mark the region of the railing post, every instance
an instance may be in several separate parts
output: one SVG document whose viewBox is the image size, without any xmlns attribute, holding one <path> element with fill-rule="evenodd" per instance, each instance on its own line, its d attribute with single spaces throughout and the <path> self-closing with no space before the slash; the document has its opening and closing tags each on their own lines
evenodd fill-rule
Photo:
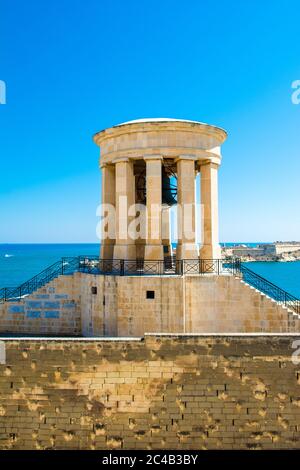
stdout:
<svg viewBox="0 0 300 470">
<path fill-rule="evenodd" d="M 64 258 L 62 258 L 61 263 L 61 273 L 63 276 L 64 272 Z"/>
<path fill-rule="evenodd" d="M 236 276 L 238 272 L 237 260 L 236 259 L 232 259 L 231 261 L 232 269 L 232 274 Z"/>
<path fill-rule="evenodd" d="M 238 258 L 239 259 L 234 258 L 233 263 L 233 271 L 235 275 L 239 275 L 242 279 L 242 276 L 243 278 L 242 273 L 240 259 Z"/>
<path fill-rule="evenodd" d="M 176 265 L 176 272 L 178 275 L 182 275 L 183 273 L 183 260 L 177 260 L 175 261 Z"/>
<path fill-rule="evenodd" d="M 230 262 L 231 274 L 235 276 L 236 276 L 237 272 L 236 260 L 235 259 L 231 259 Z"/>
<path fill-rule="evenodd" d="M 120 260 L 120 276 L 124 276 L 124 260 L 122 260 L 124 259 Z"/>
</svg>

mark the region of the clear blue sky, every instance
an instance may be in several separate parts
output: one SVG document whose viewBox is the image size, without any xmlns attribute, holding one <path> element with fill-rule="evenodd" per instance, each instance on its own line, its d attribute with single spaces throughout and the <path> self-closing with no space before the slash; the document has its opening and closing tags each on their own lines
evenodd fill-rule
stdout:
<svg viewBox="0 0 300 470">
<path fill-rule="evenodd" d="M 100 177 L 98 167 L 98 150 L 91 138 L 96 131 L 127 120 L 145 117 L 170 117 L 198 120 L 221 126 L 228 130 L 229 138 L 223 149 L 223 162 L 220 171 L 220 241 L 270 241 L 278 239 L 300 239 L 300 107 L 291 103 L 291 83 L 300 78 L 299 38 L 300 34 L 300 0 L 191 1 L 151 0 L 104 1 L 98 0 L 0 0 L 0 78 L 7 84 L 7 105 L 0 105 L 0 212 L 0 242 L 97 242 L 95 231 L 97 220 L 95 213 L 100 193 Z"/>
</svg>

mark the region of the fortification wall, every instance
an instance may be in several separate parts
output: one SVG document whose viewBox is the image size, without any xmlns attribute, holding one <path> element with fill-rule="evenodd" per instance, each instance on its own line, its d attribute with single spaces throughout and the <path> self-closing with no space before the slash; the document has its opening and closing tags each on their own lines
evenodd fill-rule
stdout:
<svg viewBox="0 0 300 470">
<path fill-rule="evenodd" d="M 6 364 L 0 365 L 0 449 L 253 449 L 300 449 L 299 427 L 300 423 L 300 366 L 294 365 L 291 359 L 293 342 L 300 339 L 300 335 L 177 336 L 147 335 L 144 339 L 117 340 L 65 339 L 52 340 L 30 339 L 25 340 L 5 339 Z"/>
<path fill-rule="evenodd" d="M 281 243 L 283 244 L 275 244 L 275 250 L 276 254 L 281 255 L 279 254 L 292 252 L 299 251 L 300 249 L 300 244 L 294 243 L 296 244 Z"/>
</svg>

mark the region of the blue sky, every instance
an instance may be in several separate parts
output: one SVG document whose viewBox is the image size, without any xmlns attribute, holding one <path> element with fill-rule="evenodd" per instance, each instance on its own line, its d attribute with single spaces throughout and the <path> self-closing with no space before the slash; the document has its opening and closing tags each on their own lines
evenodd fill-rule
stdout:
<svg viewBox="0 0 300 470">
<path fill-rule="evenodd" d="M 1 213 L 0 242 L 96 242 L 96 209 L 100 196 L 100 174 L 98 168 L 98 150 L 91 138 L 96 131 L 127 120 L 148 117 L 169 117 L 199 120 L 224 127 L 230 134 L 224 146 L 219 188 L 220 208 L 220 241 L 270 241 L 280 239 L 300 239 L 299 183 L 300 165 L 300 107 L 291 103 L 291 83 L 300 78 L 299 37 L 300 33 L 300 1 L 257 0 L 233 1 L 204 1 L 134 0 L 130 1 L 66 0 L 39 1 L 1 0 L 0 29 L 0 78 L 7 84 L 7 105 L 0 105 L 0 148 L 1 164 L 0 209 Z"/>
</svg>

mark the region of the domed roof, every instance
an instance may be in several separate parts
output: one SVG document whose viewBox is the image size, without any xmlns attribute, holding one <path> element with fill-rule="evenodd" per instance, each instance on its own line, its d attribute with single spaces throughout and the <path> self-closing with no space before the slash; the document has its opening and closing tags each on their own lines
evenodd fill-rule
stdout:
<svg viewBox="0 0 300 470">
<path fill-rule="evenodd" d="M 174 130 L 176 130 L 176 122 L 178 125 L 178 127 L 194 127 L 194 130 L 197 131 L 197 127 L 201 133 L 201 130 L 208 131 L 219 136 L 220 141 L 224 142 L 227 136 L 227 132 L 222 128 L 212 125 L 208 124 L 198 121 L 183 119 L 169 118 L 162 117 L 158 118 L 145 118 L 132 120 L 115 125 L 109 128 L 104 129 L 98 132 L 94 136 L 94 140 L 97 145 L 100 145 L 103 138 L 110 137 L 120 132 L 126 132 L 127 130 L 121 129 L 126 126 L 132 126 L 132 128 L 128 127 L 128 131 L 135 132 L 141 124 L 141 130 L 144 131 L 151 130 L 151 124 L 170 124 L 174 123 Z M 162 126 L 162 132 L 165 126 Z M 182 126 L 179 125 L 182 123 Z"/>
<path fill-rule="evenodd" d="M 160 123 L 176 122 L 181 123 L 193 124 L 210 128 L 215 129 L 221 131 L 227 136 L 227 132 L 222 128 L 217 126 L 208 124 L 203 122 L 192 120 L 183 119 L 171 118 L 161 117 L 159 118 L 144 118 L 140 119 L 132 120 L 125 122 L 112 126 L 112 128 L 116 128 L 121 126 L 138 124 L 143 123 Z"/>
<path fill-rule="evenodd" d="M 113 127 L 117 127 L 123 125 L 139 123 L 156 122 L 185 122 L 199 124 L 205 124 L 203 123 L 198 121 L 182 119 L 169 118 L 165 118 L 162 117 L 158 118 L 144 118 L 140 119 L 132 120 L 113 126 Z"/>
</svg>

